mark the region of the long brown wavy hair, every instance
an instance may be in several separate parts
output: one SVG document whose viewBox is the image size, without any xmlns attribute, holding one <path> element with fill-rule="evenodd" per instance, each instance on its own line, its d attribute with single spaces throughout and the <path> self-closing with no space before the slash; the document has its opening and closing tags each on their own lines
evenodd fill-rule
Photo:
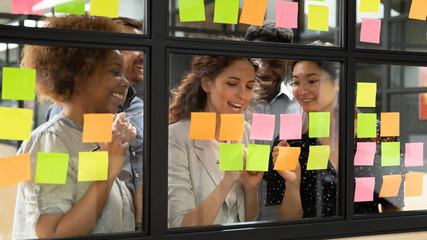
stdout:
<svg viewBox="0 0 427 240">
<path fill-rule="evenodd" d="M 256 73 L 258 67 L 251 59 L 246 57 L 228 56 L 202 55 L 195 55 L 192 60 L 191 66 L 191 70 L 184 78 L 181 83 L 181 85 L 171 91 L 173 98 L 169 108 L 169 124 L 172 124 L 184 119 L 190 118 L 192 112 L 199 112 L 204 110 L 207 102 L 207 96 L 202 87 L 202 78 L 207 77 L 210 81 L 214 81 L 217 76 L 226 68 L 238 60 L 243 60 L 247 61 L 253 65 Z"/>
</svg>

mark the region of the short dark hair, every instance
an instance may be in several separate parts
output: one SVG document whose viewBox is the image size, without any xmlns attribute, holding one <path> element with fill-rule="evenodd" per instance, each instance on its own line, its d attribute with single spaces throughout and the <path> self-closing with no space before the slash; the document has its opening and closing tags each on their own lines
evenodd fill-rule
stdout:
<svg viewBox="0 0 427 240">
<path fill-rule="evenodd" d="M 262 26 L 251 25 L 247 30 L 245 35 L 245 39 L 249 41 L 260 40 L 260 41 L 273 42 L 292 43 L 293 39 L 293 32 L 290 28 L 276 27 L 275 21 L 269 20 L 265 20 Z"/>
<path fill-rule="evenodd" d="M 142 31 L 143 29 L 143 25 L 141 21 L 135 19 L 124 17 L 120 17 L 116 19 L 119 20 L 123 23 L 124 26 L 134 28 Z"/>
</svg>

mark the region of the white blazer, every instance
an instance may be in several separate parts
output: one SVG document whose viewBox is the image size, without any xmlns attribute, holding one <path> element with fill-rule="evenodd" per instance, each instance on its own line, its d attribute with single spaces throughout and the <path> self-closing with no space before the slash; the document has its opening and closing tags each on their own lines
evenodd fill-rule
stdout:
<svg viewBox="0 0 427 240">
<path fill-rule="evenodd" d="M 168 223 L 169 227 L 181 227 L 182 222 L 184 215 L 191 211 L 201 204 L 217 186 L 221 181 L 223 177 L 219 169 L 219 165 L 216 158 L 219 154 L 213 149 L 211 141 L 217 140 L 189 140 L 190 120 L 182 120 L 169 126 L 169 137 L 168 160 L 169 164 L 168 173 Z M 213 224 L 223 224 L 237 222 L 243 222 L 245 218 L 244 207 L 244 193 L 242 183 L 236 183 L 237 204 L 230 206 L 230 193 L 226 198 Z M 250 125 L 245 123 L 244 144 L 249 143 Z"/>
</svg>

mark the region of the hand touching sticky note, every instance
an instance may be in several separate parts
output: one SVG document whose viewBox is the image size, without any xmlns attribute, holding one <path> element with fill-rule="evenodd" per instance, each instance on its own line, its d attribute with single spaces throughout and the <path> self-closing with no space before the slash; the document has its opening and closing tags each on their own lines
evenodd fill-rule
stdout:
<svg viewBox="0 0 427 240">
<path fill-rule="evenodd" d="M 68 167 L 69 154 L 61 153 L 48 153 L 38 152 L 37 163 L 35 178 L 35 183 L 52 184 L 66 184 L 67 171 Z"/>
<path fill-rule="evenodd" d="M 308 10 L 308 21 L 307 28 L 308 30 L 312 30 L 329 31 L 329 7 L 327 6 L 314 5 L 310 4 Z"/>
<path fill-rule="evenodd" d="M 405 175 L 405 197 L 418 196 L 422 196 L 423 182 L 423 173 L 419 172 L 421 173 L 410 173 Z"/>
<path fill-rule="evenodd" d="M 280 140 L 282 140 L 301 139 L 302 131 L 302 114 L 280 114 Z"/>
<path fill-rule="evenodd" d="M 376 105 L 376 101 L 377 83 L 370 83 L 359 82 L 358 81 L 357 86 L 356 107 L 375 107 Z"/>
<path fill-rule="evenodd" d="M 7 100 L 35 100 L 35 89 L 36 69 L 26 69 L 3 67 L 2 88 L 2 99 Z"/>
<path fill-rule="evenodd" d="M 248 144 L 247 151 L 246 167 L 246 171 L 268 171 L 268 167 L 270 151 L 270 146 L 268 145 L 264 145 Z"/>
<path fill-rule="evenodd" d="M 400 134 L 400 113 L 398 112 L 385 112 L 381 113 L 381 126 L 380 133 L 381 137 L 390 136 L 399 136 Z"/>
<path fill-rule="evenodd" d="M 24 109 L 14 108 L 0 107 L 0 139 L 15 140 L 29 140 L 31 132 L 33 115 L 33 109 Z"/>
<path fill-rule="evenodd" d="M 22 182 L 31 180 L 31 162 L 29 152 L 24 154 L 18 155 L 1 159 L 0 160 L 0 188 L 16 184 Z"/>
<path fill-rule="evenodd" d="M 83 133 L 82 143 L 87 143 L 112 142 L 113 114 L 108 113 L 106 114 L 84 114 Z"/>
<path fill-rule="evenodd" d="M 397 196 L 402 182 L 402 179 L 401 175 L 383 175 L 383 183 L 380 190 L 379 197 L 393 197 Z"/>
<path fill-rule="evenodd" d="M 220 171 L 239 171 L 243 170 L 243 144 L 220 144 L 220 157 L 219 161 L 220 161 L 219 167 Z"/>
<path fill-rule="evenodd" d="M 191 122 L 190 126 L 189 139 L 191 139 L 208 140 L 215 139 L 216 121 L 216 113 L 212 112 L 192 112 L 191 115 Z"/>
<path fill-rule="evenodd" d="M 298 162 L 301 151 L 301 147 L 279 147 L 279 154 L 276 162 L 274 166 L 274 170 L 295 170 Z"/>
<path fill-rule="evenodd" d="M 376 136 L 376 113 L 358 113 L 357 116 L 357 138 L 375 138 Z"/>
<path fill-rule="evenodd" d="M 250 139 L 272 141 L 274 136 L 275 119 L 275 115 L 269 114 L 262 114 L 254 113 L 252 116 L 252 125 L 250 133 Z"/>
<path fill-rule="evenodd" d="M 244 114 L 222 114 L 220 115 L 221 119 L 221 122 L 219 135 L 219 139 L 220 141 L 231 140 L 235 140 L 239 141 L 243 140 L 244 130 Z"/>
<path fill-rule="evenodd" d="M 214 13 L 214 17 L 213 22 L 218 23 L 233 24 L 237 24 L 238 20 L 239 6 L 239 0 L 215 0 Z"/>
<path fill-rule="evenodd" d="M 400 142 L 382 142 L 381 145 L 381 166 L 396 166 L 400 165 Z"/>
<path fill-rule="evenodd" d="M 240 23 L 252 25 L 262 26 L 265 17 L 267 6 L 267 0 L 245 0 L 244 3 L 239 22 Z"/>
<path fill-rule="evenodd" d="M 183 22 L 200 21 L 204 21 L 206 20 L 205 15 L 205 8 L 204 1 L 202 0 L 179 0 L 178 3 L 179 7 L 179 11 L 180 21 Z"/>
<path fill-rule="evenodd" d="M 330 146 L 328 145 L 320 145 L 316 146 L 309 146 L 309 155 L 307 165 L 307 170 L 318 170 L 327 169 L 330 153 Z"/>
<path fill-rule="evenodd" d="M 309 137 L 312 138 L 325 137 L 329 137 L 330 135 L 330 112 L 309 112 Z"/>
<path fill-rule="evenodd" d="M 109 159 L 108 155 L 108 151 L 99 151 L 95 152 L 80 152 L 79 154 L 78 177 L 77 181 L 102 181 L 107 180 L 108 176 L 108 164 Z"/>
<path fill-rule="evenodd" d="M 91 0 L 90 3 L 90 15 L 116 18 L 118 17 L 119 5 L 119 0 Z"/>
<path fill-rule="evenodd" d="M 354 202 L 362 202 L 373 201 L 375 182 L 375 177 L 367 177 L 363 178 L 355 178 L 355 187 Z"/>
</svg>

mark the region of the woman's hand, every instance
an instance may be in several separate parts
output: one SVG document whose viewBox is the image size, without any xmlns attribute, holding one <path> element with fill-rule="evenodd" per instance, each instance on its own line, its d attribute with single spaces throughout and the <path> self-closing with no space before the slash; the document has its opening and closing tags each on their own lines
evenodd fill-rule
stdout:
<svg viewBox="0 0 427 240">
<path fill-rule="evenodd" d="M 286 181 L 286 186 L 295 187 L 299 187 L 301 179 L 301 168 L 298 160 L 297 165 L 295 170 L 276 170 Z M 279 155 L 279 147 L 290 147 L 290 146 L 287 142 L 283 140 L 284 141 L 279 142 L 279 144 L 273 148 L 272 156 L 274 165 L 275 165 Z"/>
<path fill-rule="evenodd" d="M 246 149 L 244 147 L 244 164 L 243 169 L 244 169 L 241 174 L 241 180 L 244 188 L 247 189 L 257 189 L 258 185 L 262 179 L 263 178 L 264 172 L 262 171 L 246 171 L 246 167 L 247 153 Z"/>
</svg>

